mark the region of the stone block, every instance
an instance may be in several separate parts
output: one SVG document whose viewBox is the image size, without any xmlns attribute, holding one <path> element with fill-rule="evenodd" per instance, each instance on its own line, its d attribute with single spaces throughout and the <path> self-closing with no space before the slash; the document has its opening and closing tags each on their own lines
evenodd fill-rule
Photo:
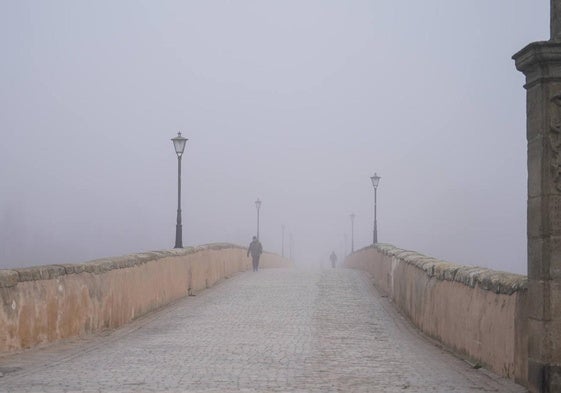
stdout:
<svg viewBox="0 0 561 393">
<path fill-rule="evenodd" d="M 538 237 L 536 238 L 528 238 L 528 278 L 530 279 L 543 280 L 546 276 L 544 275 L 545 271 L 543 268 L 544 252 L 544 239 Z"/>
<path fill-rule="evenodd" d="M 19 276 L 17 272 L 18 271 L 4 269 L 6 270 L 0 270 L 0 288 L 6 288 L 16 286 L 18 282 Z"/>
<path fill-rule="evenodd" d="M 542 320 L 534 319 L 530 317 L 528 321 L 528 359 L 537 359 L 541 361 L 549 361 L 550 345 L 547 333 L 547 323 Z"/>
<path fill-rule="evenodd" d="M 544 380 L 544 370 L 545 366 L 544 363 L 533 359 L 528 359 L 528 387 L 531 392 L 543 392 Z"/>
<path fill-rule="evenodd" d="M 528 237 L 533 238 L 555 236 L 561 237 L 561 195 L 559 194 L 537 197 L 529 197 L 528 202 Z"/>
<path fill-rule="evenodd" d="M 545 129 L 545 120 L 543 114 L 544 91 L 542 85 L 536 85 L 527 90 L 527 99 L 526 103 L 527 119 L 527 140 L 530 142 L 534 140 L 537 136 L 543 136 Z"/>
<path fill-rule="evenodd" d="M 561 281 L 550 281 L 550 303 L 552 319 L 557 321 L 561 321 Z M 561 331 L 559 331 L 559 335 L 561 338 Z"/>
<path fill-rule="evenodd" d="M 540 136 L 534 138 L 528 142 L 528 194 L 529 198 L 534 198 L 543 194 L 542 178 L 543 168 L 543 138 Z"/>
<path fill-rule="evenodd" d="M 553 364 L 545 363 L 531 359 L 528 363 L 528 387 L 531 392 L 548 393 L 556 393 L 561 392 L 561 364 Z"/>
<path fill-rule="evenodd" d="M 544 218 L 542 214 L 544 202 L 542 197 L 533 197 L 528 199 L 528 204 L 527 209 L 528 211 L 527 226 L 528 238 L 540 238 L 544 236 Z"/>
<path fill-rule="evenodd" d="M 547 266 L 547 276 L 548 278 L 561 281 L 561 236 L 557 236 L 548 238 L 548 246 L 546 250 L 549 254 L 549 258 Z"/>
<path fill-rule="evenodd" d="M 549 336 L 550 348 L 549 347 L 550 352 L 549 361 L 552 363 L 561 364 L 561 315 L 554 315 L 556 319 L 548 323 L 547 324 L 547 335 Z"/>
<path fill-rule="evenodd" d="M 43 266 L 39 266 L 33 267 L 16 269 L 19 275 L 19 281 L 21 282 L 25 281 L 48 280 L 53 279 L 66 274 L 66 271 L 64 267 L 59 265 L 47 265 Z"/>
<path fill-rule="evenodd" d="M 551 319 L 551 311 L 549 297 L 549 283 L 547 282 L 535 280 L 530 280 L 528 283 L 528 317 L 536 320 L 543 321 Z"/>
<path fill-rule="evenodd" d="M 542 224 L 547 224 L 543 226 L 544 235 L 549 236 L 561 236 L 561 195 L 551 195 L 544 198 L 548 202 L 545 204 L 542 203 L 542 214 L 546 215 L 550 219 L 543 219 Z"/>
<path fill-rule="evenodd" d="M 549 364 L 544 367 L 544 379 L 545 387 L 544 392 L 548 393 L 552 393 L 561 392 L 561 364 Z"/>
</svg>

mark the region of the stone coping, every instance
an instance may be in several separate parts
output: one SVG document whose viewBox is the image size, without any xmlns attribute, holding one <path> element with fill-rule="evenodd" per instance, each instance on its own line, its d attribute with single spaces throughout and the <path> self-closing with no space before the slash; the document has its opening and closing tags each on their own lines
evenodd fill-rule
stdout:
<svg viewBox="0 0 561 393">
<path fill-rule="evenodd" d="M 182 249 L 178 249 L 155 251 L 98 259 L 79 264 L 58 264 L 12 269 L 0 269 L 0 288 L 14 287 L 19 282 L 45 280 L 53 279 L 65 275 L 72 274 L 76 274 L 84 272 L 96 274 L 101 274 L 112 270 L 132 267 L 140 265 L 163 258 L 170 257 L 184 256 L 207 250 L 218 250 L 236 248 L 245 250 L 247 248 L 228 243 L 213 243 L 192 247 L 186 247 Z"/>
<path fill-rule="evenodd" d="M 398 248 L 390 244 L 383 244 L 379 243 L 359 250 L 355 253 L 372 248 L 388 256 L 394 257 L 407 264 L 412 265 L 424 271 L 429 277 L 433 277 L 442 281 L 451 281 L 458 282 L 473 288 L 477 286 L 486 290 L 492 291 L 498 294 L 503 294 L 510 295 L 516 292 L 527 290 L 527 285 L 528 281 L 527 276 L 511 273 L 493 270 L 486 268 L 474 266 L 459 265 L 444 261 L 415 252 Z"/>
</svg>

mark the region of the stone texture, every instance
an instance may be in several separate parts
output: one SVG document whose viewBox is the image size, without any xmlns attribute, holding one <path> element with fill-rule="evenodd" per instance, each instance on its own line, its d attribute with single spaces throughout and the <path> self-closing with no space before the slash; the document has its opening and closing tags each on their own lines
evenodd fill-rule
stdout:
<svg viewBox="0 0 561 393">
<path fill-rule="evenodd" d="M 0 392 L 295 392 L 318 393 L 353 392 L 391 393 L 404 392 L 464 393 L 473 392 L 522 393 L 525 389 L 482 369 L 477 369 L 425 339 L 396 311 L 389 300 L 378 295 L 367 276 L 357 271 L 345 269 L 307 270 L 285 269 L 269 269 L 243 273 L 193 297 L 184 298 L 159 311 L 141 318 L 119 330 L 59 343 L 40 350 L 0 357 L 0 370 L 6 371 L 0 381 Z"/>
<path fill-rule="evenodd" d="M 13 270 L 0 270 L 0 288 L 6 288 L 15 286 L 17 284 L 19 277 L 18 272 Z"/>
<path fill-rule="evenodd" d="M 466 285 L 473 288 L 477 286 L 498 293 L 509 295 L 527 287 L 527 278 L 521 275 L 504 272 L 495 271 L 490 269 L 474 266 L 465 266 L 459 265 L 429 257 L 416 252 L 401 249 L 389 244 L 384 244 L 378 243 L 374 249 L 385 255 L 395 257 L 401 262 L 412 265 L 424 271 L 428 277 L 433 277 L 439 280 L 455 281 Z M 373 247 L 369 246 L 366 249 Z"/>
<path fill-rule="evenodd" d="M 54 265 L 12 270 L 0 270 L 0 353 L 28 348 L 60 339 L 120 326 L 148 312 L 189 294 L 195 294 L 234 274 L 249 269 L 250 259 L 246 257 L 246 249 L 238 246 L 221 243 L 178 250 L 160 251 L 103 259 L 75 265 Z M 290 262 L 274 254 L 264 253 L 261 267 L 274 266 L 290 266 Z"/>
<path fill-rule="evenodd" d="M 528 172 L 528 273 L 529 277 L 528 296 L 529 317 L 528 346 L 528 384 L 532 392 L 553 392 L 560 391 L 558 372 L 561 367 L 561 317 L 558 313 L 561 294 L 561 241 L 561 54 L 561 5 L 559 0 L 553 0 L 551 4 L 551 41 L 532 43 L 513 56 L 517 69 L 526 75 L 527 103 Z"/>
<path fill-rule="evenodd" d="M 497 373 L 521 381 L 526 380 L 527 340 L 527 316 L 525 307 L 528 281 L 525 276 L 471 266 L 463 266 L 437 260 L 412 251 L 403 250 L 388 244 L 377 244 L 355 252 L 345 260 L 345 266 L 364 270 L 370 273 L 377 288 L 389 297 L 400 310 L 426 334 L 438 340 L 458 353 L 471 359 L 476 363 L 484 364 Z"/>
<path fill-rule="evenodd" d="M 551 10 L 550 19 L 550 38 L 554 41 L 561 42 L 561 1 L 557 0 L 550 0 L 551 7 L 550 5 Z"/>
</svg>

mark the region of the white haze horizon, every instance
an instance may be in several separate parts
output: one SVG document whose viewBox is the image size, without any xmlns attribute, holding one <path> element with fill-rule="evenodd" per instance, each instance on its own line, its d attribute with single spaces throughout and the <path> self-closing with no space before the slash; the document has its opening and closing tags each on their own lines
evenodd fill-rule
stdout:
<svg viewBox="0 0 561 393">
<path fill-rule="evenodd" d="M 282 229 L 285 225 L 285 256 L 289 253 L 290 235 L 294 241 L 294 257 L 298 264 L 326 264 L 333 249 L 341 261 L 351 247 L 351 213 L 355 213 L 354 242 L 355 250 L 372 244 L 374 190 L 369 178 L 376 172 L 381 178 L 377 193 L 378 241 L 456 263 L 526 274 L 526 118 L 524 80 L 510 57 L 529 43 L 549 39 L 549 0 L 511 0 L 458 2 L 427 0 L 423 2 L 367 1 L 161 1 L 34 2 L 25 0 L 0 4 L 0 27 L 3 52 L 0 97 L 1 146 L 0 154 L 0 269 L 59 263 L 77 263 L 100 258 L 174 247 L 177 200 L 177 159 L 170 140 L 180 131 L 188 140 L 182 164 L 183 243 L 186 247 L 222 241 L 247 246 L 256 231 L 256 198 L 262 200 L 259 235 L 266 251 L 281 253 Z"/>
</svg>

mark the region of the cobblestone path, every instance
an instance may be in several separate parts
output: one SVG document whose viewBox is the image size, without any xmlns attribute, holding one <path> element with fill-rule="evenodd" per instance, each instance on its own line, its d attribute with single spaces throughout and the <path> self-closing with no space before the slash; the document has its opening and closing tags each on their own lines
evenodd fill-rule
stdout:
<svg viewBox="0 0 561 393">
<path fill-rule="evenodd" d="M 0 358 L 0 392 L 325 392 L 484 392 L 515 393 L 527 390 L 481 369 L 477 370 L 425 340 L 392 307 L 386 298 L 381 298 L 373 289 L 367 277 L 356 271 L 343 269 L 318 270 L 271 269 L 244 273 L 225 281 L 195 297 L 188 297 L 115 331 L 80 339 L 68 340 L 40 349 Z"/>
</svg>

